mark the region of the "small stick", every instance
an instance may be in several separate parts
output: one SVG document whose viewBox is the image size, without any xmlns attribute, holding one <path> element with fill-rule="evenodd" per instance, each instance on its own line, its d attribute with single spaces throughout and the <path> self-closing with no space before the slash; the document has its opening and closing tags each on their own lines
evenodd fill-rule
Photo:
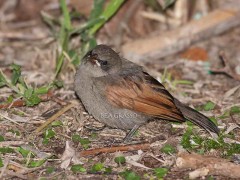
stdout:
<svg viewBox="0 0 240 180">
<path fill-rule="evenodd" d="M 11 146 L 19 146 L 27 143 L 23 141 L 2 141 L 4 142 L 0 142 L 0 147 Z"/>
<path fill-rule="evenodd" d="M 134 151 L 142 149 L 140 150 L 146 150 L 150 148 L 150 143 L 145 143 L 143 144 L 136 144 L 120 146 L 108 147 L 94 149 L 82 151 L 81 150 L 80 155 L 81 157 L 85 156 L 96 155 L 102 153 L 111 153 L 119 151 Z"/>
<path fill-rule="evenodd" d="M 73 107 L 76 105 L 73 103 L 71 103 L 69 104 L 68 105 L 64 107 L 55 114 L 48 119 L 47 119 L 45 123 L 44 123 L 39 127 L 35 130 L 35 133 L 39 134 L 41 130 L 42 130 L 51 123 L 57 118 Z"/>
<path fill-rule="evenodd" d="M 221 73 L 225 74 L 234 79 L 240 81 L 240 75 L 236 74 L 234 70 L 230 67 L 229 59 L 228 59 L 223 51 L 221 51 L 220 53 L 219 51 L 219 56 L 222 63 L 224 67 L 219 69 L 216 69 L 212 68 L 211 71 L 213 73 Z"/>
</svg>

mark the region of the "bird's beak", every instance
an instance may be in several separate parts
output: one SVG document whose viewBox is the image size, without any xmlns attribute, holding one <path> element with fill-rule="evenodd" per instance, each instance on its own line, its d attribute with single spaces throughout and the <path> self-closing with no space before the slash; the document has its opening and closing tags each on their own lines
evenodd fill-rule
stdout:
<svg viewBox="0 0 240 180">
<path fill-rule="evenodd" d="M 100 67 L 101 66 L 98 60 L 96 58 L 94 61 L 97 66 Z"/>
</svg>

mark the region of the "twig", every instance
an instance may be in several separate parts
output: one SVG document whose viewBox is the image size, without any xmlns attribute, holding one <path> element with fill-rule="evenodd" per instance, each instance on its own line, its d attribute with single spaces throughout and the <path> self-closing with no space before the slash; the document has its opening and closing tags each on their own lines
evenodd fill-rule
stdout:
<svg viewBox="0 0 240 180">
<path fill-rule="evenodd" d="M 240 75 L 239 75 L 236 73 L 235 72 L 230 66 L 230 64 L 229 59 L 228 59 L 223 51 L 219 52 L 219 57 L 224 67 L 219 69 L 215 69 L 213 68 L 212 67 L 211 72 L 216 74 L 220 73 L 225 74 L 230 77 L 236 80 L 240 81 Z"/>
<path fill-rule="evenodd" d="M 72 103 L 68 104 L 68 105 L 64 107 L 55 114 L 48 119 L 47 119 L 45 123 L 44 123 L 39 127 L 35 130 L 35 133 L 39 134 L 39 132 L 45 128 L 45 127 L 51 123 L 57 118 L 73 107 L 76 105 Z"/>
<path fill-rule="evenodd" d="M 17 100 L 11 103 L 5 104 L 0 104 L 0 109 L 5 109 L 15 107 L 20 107 L 25 106 L 25 101 L 20 99 L 21 100 Z M 48 93 L 41 96 L 40 97 L 41 101 L 47 101 L 53 96 L 53 92 L 51 91 L 48 92 Z"/>
<path fill-rule="evenodd" d="M 209 174 L 214 175 L 218 175 L 225 176 L 233 178 L 240 178 L 240 165 L 237 165 L 228 161 L 229 160 L 223 159 L 218 157 L 218 158 L 196 154 L 189 154 L 183 153 L 181 154 L 180 154 L 176 161 L 176 165 L 180 168 L 189 168 L 194 169 L 196 170 L 190 173 L 190 174 L 193 178 L 197 178 L 196 175 L 203 176 L 201 175 L 205 176 Z"/>
<path fill-rule="evenodd" d="M 5 116 L 5 115 L 0 113 L 0 117 L 1 117 L 7 120 L 20 126 L 21 126 L 19 123 L 10 118 L 11 117 Z"/>
<path fill-rule="evenodd" d="M 134 151 L 142 149 L 140 150 L 146 150 L 150 148 L 150 143 L 145 143 L 143 144 L 136 144 L 120 146 L 108 147 L 94 149 L 82 151 L 81 150 L 80 155 L 81 157 L 85 156 L 96 155 L 102 153 L 112 153 L 118 151 Z"/>
<path fill-rule="evenodd" d="M 27 143 L 23 141 L 2 141 L 4 142 L 0 142 L 0 147 L 3 147 L 8 146 L 6 147 L 11 146 L 19 146 Z"/>
</svg>

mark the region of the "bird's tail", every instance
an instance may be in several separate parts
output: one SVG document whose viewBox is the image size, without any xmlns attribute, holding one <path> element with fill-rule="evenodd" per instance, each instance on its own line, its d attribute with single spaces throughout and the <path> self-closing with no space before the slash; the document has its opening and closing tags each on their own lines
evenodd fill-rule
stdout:
<svg viewBox="0 0 240 180">
<path fill-rule="evenodd" d="M 182 113 L 184 117 L 193 123 L 203 128 L 208 131 L 215 132 L 213 133 L 219 134 L 219 130 L 217 126 L 208 118 L 206 116 L 191 108 L 186 105 L 185 105 L 175 98 L 174 100 L 175 104 L 177 107 Z"/>
</svg>

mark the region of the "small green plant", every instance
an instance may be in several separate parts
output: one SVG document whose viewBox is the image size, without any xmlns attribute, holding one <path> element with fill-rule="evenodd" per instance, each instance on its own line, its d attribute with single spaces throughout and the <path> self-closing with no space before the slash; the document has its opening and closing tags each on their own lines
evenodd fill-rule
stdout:
<svg viewBox="0 0 240 180">
<path fill-rule="evenodd" d="M 114 160 L 117 164 L 122 164 L 126 163 L 126 160 L 124 156 L 117 156 L 119 157 L 115 157 Z"/>
<path fill-rule="evenodd" d="M 3 161 L 0 157 L 0 167 L 3 167 L 4 166 Z"/>
<path fill-rule="evenodd" d="M 74 165 L 71 166 L 71 171 L 73 171 L 75 173 L 82 172 L 80 173 L 86 172 L 86 169 L 82 166 L 84 165 L 78 164 Z"/>
<path fill-rule="evenodd" d="M 63 19 L 57 20 L 46 13 L 42 13 L 43 18 L 46 23 L 52 28 L 54 32 L 58 31 L 53 27 L 56 25 L 60 25 L 60 31 L 54 34 L 59 43 L 61 48 L 60 49 L 59 54 L 57 59 L 57 63 L 55 71 L 55 77 L 57 77 L 61 70 L 65 59 L 69 59 L 74 65 L 78 65 L 80 63 L 80 59 L 91 49 L 96 46 L 96 40 L 94 36 L 99 29 L 113 16 L 124 2 L 124 0 L 112 0 L 107 4 L 105 10 L 104 8 L 105 0 L 94 0 L 94 4 L 89 18 L 86 23 L 83 24 L 79 27 L 74 27 L 71 22 L 72 18 L 81 13 L 70 13 L 67 7 L 65 0 L 60 0 L 60 5 L 63 15 Z M 75 35 L 79 35 L 81 38 L 81 45 L 80 52 L 78 52 L 78 49 L 74 49 L 69 46 L 71 38 Z"/>
<path fill-rule="evenodd" d="M 15 93 L 12 94 L 18 98 L 23 98 L 27 106 L 33 106 L 39 104 L 41 101 L 39 95 L 44 94 L 46 94 L 51 88 L 55 87 L 55 83 L 53 82 L 46 86 L 42 86 L 37 88 L 35 86 L 34 88 L 29 85 L 26 83 L 24 78 L 21 74 L 21 68 L 20 66 L 16 64 L 12 64 L 11 67 L 11 69 L 12 73 L 11 78 L 7 78 L 7 77 L 0 69 L 0 88 L 5 86 L 9 88 Z M 7 103 L 11 103 L 14 99 L 12 95 L 8 97 Z"/>
<path fill-rule="evenodd" d="M 59 120 L 55 121 L 50 124 L 54 127 L 61 126 L 64 124 Z"/>
<path fill-rule="evenodd" d="M 44 131 L 43 144 L 48 144 L 50 139 L 54 138 L 56 134 L 54 130 L 52 129 L 46 129 L 45 133 Z"/>
<path fill-rule="evenodd" d="M 48 160 L 46 159 L 42 159 L 40 160 L 35 160 L 31 161 L 28 165 L 29 168 L 33 168 L 42 166 L 43 164 L 44 163 Z"/>
<path fill-rule="evenodd" d="M 4 141 L 5 140 L 4 137 L 0 135 L 0 142 Z"/>
<path fill-rule="evenodd" d="M 87 138 L 81 138 L 80 135 L 76 134 L 75 133 L 72 137 L 72 141 L 74 142 L 78 142 L 82 145 L 84 149 L 87 149 L 88 148 L 90 144 L 90 140 Z"/>
<path fill-rule="evenodd" d="M 15 153 L 14 149 L 13 149 L 9 147 L 0 147 L 0 154 L 14 153 Z"/>
<path fill-rule="evenodd" d="M 232 143 L 227 143 L 224 141 L 225 135 L 220 134 L 217 140 L 212 139 L 208 138 L 204 138 L 198 135 L 193 133 L 192 128 L 188 128 L 187 130 L 182 137 L 181 141 L 181 145 L 186 149 L 190 151 L 193 151 L 202 154 L 209 151 L 213 149 L 219 151 L 223 157 L 228 157 L 233 155 L 234 154 L 239 154 L 240 152 L 240 144 Z"/>
<path fill-rule="evenodd" d="M 53 173 L 55 170 L 55 168 L 53 167 L 47 167 L 46 169 L 46 173 L 49 174 Z"/>
<path fill-rule="evenodd" d="M 216 104 L 210 101 L 209 101 L 204 105 L 203 106 L 204 111 L 209 111 L 214 109 L 216 105 Z"/>
<path fill-rule="evenodd" d="M 164 175 L 165 177 L 168 172 L 168 169 L 166 168 L 155 168 L 154 171 L 155 176 L 158 176 L 156 177 L 160 179 L 164 178 Z"/>
<path fill-rule="evenodd" d="M 38 160 L 36 160 L 32 159 L 36 156 L 32 151 L 25 149 L 22 147 L 18 147 L 16 150 L 23 156 L 24 160 L 24 162 L 26 162 L 27 167 L 28 167 L 32 168 L 41 166 L 43 163 L 47 161 L 47 158 Z"/>
<path fill-rule="evenodd" d="M 130 170 L 126 170 L 120 173 L 120 175 L 126 180 L 140 180 L 141 179 L 139 175 L 138 175 L 134 172 Z"/>
<path fill-rule="evenodd" d="M 17 150 L 24 158 L 31 157 L 32 157 L 33 159 L 34 155 L 30 150 L 27 150 L 21 147 L 18 147 Z"/>
<path fill-rule="evenodd" d="M 172 74 L 167 71 L 167 68 L 165 68 L 162 76 L 161 77 L 161 82 L 164 83 L 168 83 L 166 84 L 170 86 L 170 88 L 175 89 L 176 89 L 176 86 L 181 84 L 182 85 L 192 85 L 193 83 L 193 82 L 186 80 L 176 80 L 172 78 Z"/>
<path fill-rule="evenodd" d="M 94 173 L 99 172 L 104 170 L 104 165 L 101 163 L 97 163 L 93 165 L 91 169 L 91 173 L 92 172 Z"/>
<path fill-rule="evenodd" d="M 166 144 L 161 148 L 161 152 L 165 153 L 166 154 L 172 154 L 176 153 L 176 149 L 171 145 L 170 144 Z"/>
<path fill-rule="evenodd" d="M 101 172 L 105 174 L 108 174 L 112 172 L 112 169 L 109 167 L 105 167 L 103 163 L 98 163 L 94 164 L 91 168 L 90 172 L 93 173 L 100 173 Z"/>
<path fill-rule="evenodd" d="M 227 110 L 220 116 L 217 118 L 224 119 L 230 117 L 231 115 L 240 114 L 240 106 L 234 106 L 232 107 L 228 110 Z"/>
</svg>

